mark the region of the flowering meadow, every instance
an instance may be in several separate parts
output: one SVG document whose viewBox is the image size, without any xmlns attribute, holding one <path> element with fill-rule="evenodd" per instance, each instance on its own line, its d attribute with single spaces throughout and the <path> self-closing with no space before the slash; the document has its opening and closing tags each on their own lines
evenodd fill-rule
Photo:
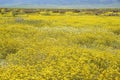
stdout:
<svg viewBox="0 0 120 80">
<path fill-rule="evenodd" d="M 77 13 L 73 13 L 67 12 L 66 14 L 52 13 L 49 15 L 43 15 L 46 13 L 43 12 L 39 13 L 34 13 L 30 14 L 18 15 L 16 17 L 12 16 L 13 17 L 0 14 L 0 80 L 120 80 L 120 16 L 108 16 L 98 15 L 100 16 L 94 15 L 80 15 Z"/>
</svg>

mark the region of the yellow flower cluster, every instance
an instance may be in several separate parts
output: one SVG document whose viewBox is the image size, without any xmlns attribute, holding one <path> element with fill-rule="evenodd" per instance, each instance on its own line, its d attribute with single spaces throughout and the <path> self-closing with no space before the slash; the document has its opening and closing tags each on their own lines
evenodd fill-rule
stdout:
<svg viewBox="0 0 120 80">
<path fill-rule="evenodd" d="M 30 14 L 24 14 L 28 16 L 27 17 L 23 16 L 19 17 L 2 17 L 1 15 L 0 24 L 0 80 L 120 80 L 120 19 L 119 17 L 101 16 L 83 15 L 79 16 L 77 15 L 71 16 L 72 12 L 67 12 L 66 14 L 62 15 L 39 15 L 42 14 L 46 14 L 44 13 L 36 14 L 38 13 Z"/>
</svg>

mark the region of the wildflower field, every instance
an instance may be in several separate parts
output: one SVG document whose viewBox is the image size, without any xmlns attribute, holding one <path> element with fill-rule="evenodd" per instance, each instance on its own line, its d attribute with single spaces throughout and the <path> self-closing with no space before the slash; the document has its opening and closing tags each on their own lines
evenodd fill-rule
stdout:
<svg viewBox="0 0 120 80">
<path fill-rule="evenodd" d="M 40 12 L 42 13 L 21 14 L 16 16 L 12 16 L 9 14 L 0 14 L 0 80 L 120 80 L 120 16 L 114 16 L 94 15 L 86 15 L 77 13 L 67 12 L 65 13 L 67 14 L 52 13 L 49 15 L 45 15 L 44 16 L 45 12 Z"/>
</svg>

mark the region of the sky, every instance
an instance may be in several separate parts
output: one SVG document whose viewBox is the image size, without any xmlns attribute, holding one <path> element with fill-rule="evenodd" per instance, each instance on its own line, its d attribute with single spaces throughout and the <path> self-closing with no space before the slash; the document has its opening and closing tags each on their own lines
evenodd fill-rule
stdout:
<svg viewBox="0 0 120 80">
<path fill-rule="evenodd" d="M 53 8 L 51 7 L 56 8 L 56 7 L 59 8 L 61 7 L 66 8 L 120 8 L 120 0 L 0 0 L 0 7 L 16 7 L 20 8 L 23 7 L 27 8 L 25 7 L 34 8 L 42 8 L 40 7 L 51 8 L 49 7 Z"/>
</svg>

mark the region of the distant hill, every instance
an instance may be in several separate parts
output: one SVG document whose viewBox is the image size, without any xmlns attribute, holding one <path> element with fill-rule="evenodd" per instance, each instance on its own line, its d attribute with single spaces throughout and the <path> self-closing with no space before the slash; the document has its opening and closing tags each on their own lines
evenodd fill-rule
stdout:
<svg viewBox="0 0 120 80">
<path fill-rule="evenodd" d="M 18 7 L 27 8 L 41 8 L 39 7 L 48 8 L 120 8 L 120 0 L 0 0 L 0 7 L 16 7 L 20 8 Z"/>
</svg>

